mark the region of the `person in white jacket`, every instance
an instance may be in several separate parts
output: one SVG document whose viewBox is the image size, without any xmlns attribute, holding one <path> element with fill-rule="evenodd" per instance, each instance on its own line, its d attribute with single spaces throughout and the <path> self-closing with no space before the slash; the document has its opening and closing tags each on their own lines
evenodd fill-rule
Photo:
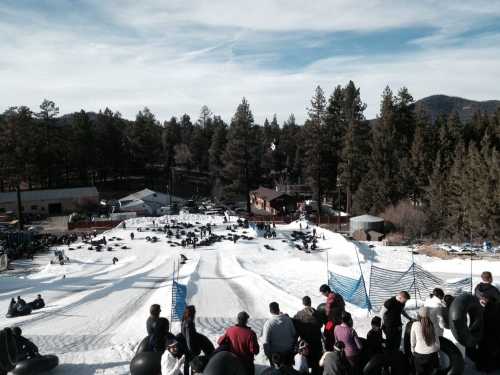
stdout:
<svg viewBox="0 0 500 375">
<path fill-rule="evenodd" d="M 439 336 L 443 336 L 445 325 L 445 321 L 443 315 L 443 311 L 446 307 L 444 303 L 444 291 L 439 288 L 435 288 L 432 293 L 430 298 L 429 298 L 424 302 L 424 306 L 428 308 L 430 318 L 433 323 L 436 330 Z"/>
<path fill-rule="evenodd" d="M 184 354 L 180 353 L 179 343 L 175 340 L 172 340 L 167 343 L 167 347 L 164 353 L 161 358 L 161 367 L 162 375 L 183 375 L 185 358 Z"/>
<path fill-rule="evenodd" d="M 430 318 L 429 308 L 425 307 L 420 307 L 418 314 L 417 321 L 412 324 L 410 338 L 411 346 L 411 350 L 414 359 L 415 375 L 428 375 L 433 373 L 433 371 L 439 368 L 439 356 L 440 344 L 438 332 Z"/>
</svg>

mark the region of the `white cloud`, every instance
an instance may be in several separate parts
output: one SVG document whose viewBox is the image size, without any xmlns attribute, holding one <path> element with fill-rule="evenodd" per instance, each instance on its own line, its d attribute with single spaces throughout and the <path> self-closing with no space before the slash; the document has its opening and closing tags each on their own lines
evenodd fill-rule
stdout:
<svg viewBox="0 0 500 375">
<path fill-rule="evenodd" d="M 149 1 L 144 9 L 122 2 L 116 7 L 113 21 L 145 33 L 140 35 L 101 30 L 101 34 L 72 31 L 71 25 L 58 25 L 48 28 L 50 21 L 38 18 L 28 25 L 0 24 L 0 42 L 3 47 L 0 56 L 0 110 L 12 105 L 28 105 L 35 110 L 45 97 L 56 101 L 63 113 L 84 109 L 95 111 L 108 106 L 131 119 L 144 106 L 149 106 L 161 121 L 185 112 L 196 118 L 200 107 L 205 104 L 228 121 L 243 96 L 249 100 L 257 121 L 262 122 L 265 117 L 277 113 L 281 122 L 293 111 L 299 121 L 303 119 L 315 86 L 320 83 L 328 93 L 336 84 L 345 84 L 350 79 L 360 86 L 363 98 L 368 104 L 367 117 L 375 117 L 383 88 L 389 83 L 395 91 L 404 84 L 417 99 L 431 94 L 442 93 L 482 100 L 500 98 L 500 88 L 495 82 L 500 73 L 500 49 L 494 43 L 496 36 L 489 36 L 488 42 L 458 47 L 447 47 L 435 42 L 425 41 L 426 48 L 417 52 L 380 57 L 368 56 L 345 56 L 317 61 L 311 65 L 292 72 L 264 68 L 251 59 L 233 59 L 231 44 L 246 33 L 244 28 L 286 30 L 324 28 L 337 29 L 360 29 L 393 27 L 418 23 L 437 24 L 439 12 L 448 1 L 433 2 L 425 1 L 412 9 L 402 9 L 406 2 L 392 1 L 391 6 L 373 1 L 371 7 L 357 10 L 347 0 L 328 5 L 323 0 L 315 2 L 314 10 L 304 6 L 305 2 L 258 1 L 250 3 L 222 1 L 208 2 L 198 1 L 168 2 L 168 7 L 161 6 L 164 2 Z M 461 15 L 471 12 L 471 20 L 483 15 L 463 7 L 454 9 L 447 23 L 461 25 L 465 22 Z M 189 21 L 206 25 L 203 31 L 178 26 Z M 221 30 L 222 25 L 241 29 Z M 169 22 L 162 31 L 158 31 L 163 22 Z M 148 13 L 151 17 L 149 26 L 145 26 Z M 199 36 L 203 43 L 193 42 Z M 258 50 L 252 58 L 258 59 Z"/>
</svg>

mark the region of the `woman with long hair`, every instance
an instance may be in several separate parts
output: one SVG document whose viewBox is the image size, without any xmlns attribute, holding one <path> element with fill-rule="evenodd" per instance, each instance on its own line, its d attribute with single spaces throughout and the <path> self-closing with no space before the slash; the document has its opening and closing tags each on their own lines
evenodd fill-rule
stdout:
<svg viewBox="0 0 500 375">
<path fill-rule="evenodd" d="M 428 307 L 422 307 L 419 309 L 417 321 L 412 324 L 411 331 L 411 349 L 414 359 L 415 375 L 427 375 L 432 373 L 435 369 L 439 368 L 439 358 L 438 353 L 440 349 L 439 335 L 439 331 L 435 326 L 432 321 Z"/>
</svg>

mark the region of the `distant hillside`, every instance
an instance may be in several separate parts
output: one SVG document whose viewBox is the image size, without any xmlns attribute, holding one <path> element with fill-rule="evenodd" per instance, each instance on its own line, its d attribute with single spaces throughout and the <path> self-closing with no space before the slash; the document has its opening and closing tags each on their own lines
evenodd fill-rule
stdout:
<svg viewBox="0 0 500 375">
<path fill-rule="evenodd" d="M 433 95 L 416 101 L 415 106 L 416 110 L 424 110 L 430 117 L 434 121 L 438 116 L 442 115 L 446 116 L 454 112 L 458 113 L 462 121 L 466 122 L 471 119 L 474 114 L 479 111 L 483 113 L 492 114 L 500 107 L 500 101 L 496 100 L 480 101 L 475 101 L 457 97 L 452 97 L 444 95 Z"/>
</svg>

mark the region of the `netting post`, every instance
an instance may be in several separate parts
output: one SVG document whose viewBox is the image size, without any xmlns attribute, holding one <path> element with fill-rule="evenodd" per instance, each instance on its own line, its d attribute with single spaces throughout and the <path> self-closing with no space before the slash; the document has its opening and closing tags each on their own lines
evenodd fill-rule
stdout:
<svg viewBox="0 0 500 375">
<path fill-rule="evenodd" d="M 472 295 L 473 293 L 473 254 L 471 250 L 470 261 L 470 291 Z"/>
<path fill-rule="evenodd" d="M 415 306 L 416 310 L 418 308 L 417 299 L 417 291 L 416 276 L 415 267 L 414 254 L 413 249 L 411 250 L 412 254 L 412 260 L 413 278 L 414 290 Z"/>
<path fill-rule="evenodd" d="M 329 253 L 327 249 L 326 258 L 326 270 L 327 280 L 326 284 L 329 285 Z"/>
</svg>

